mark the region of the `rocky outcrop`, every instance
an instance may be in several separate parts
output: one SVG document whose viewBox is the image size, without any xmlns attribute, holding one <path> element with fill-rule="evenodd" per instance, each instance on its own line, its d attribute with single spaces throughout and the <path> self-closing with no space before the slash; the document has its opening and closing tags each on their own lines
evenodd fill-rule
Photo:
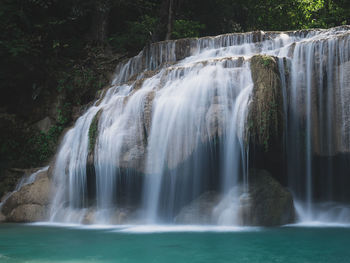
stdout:
<svg viewBox="0 0 350 263">
<path fill-rule="evenodd" d="M 227 123 L 226 124 L 225 116 L 225 112 L 227 112 L 227 106 L 222 104 L 211 104 L 205 116 L 205 121 L 207 129 L 202 137 L 202 141 L 204 142 L 209 139 L 211 138 L 220 137 L 223 135 L 224 129 Z"/>
<path fill-rule="evenodd" d="M 243 222 L 248 225 L 271 226 L 287 224 L 293 222 L 295 218 L 295 213 L 292 195 L 289 191 L 281 186 L 277 181 L 273 179 L 269 173 L 263 170 L 251 170 L 249 177 L 249 202 L 250 208 L 249 213 Z"/>
<path fill-rule="evenodd" d="M 280 79 L 276 57 L 257 55 L 251 58 L 251 73 L 254 85 L 254 86 L 250 101 L 247 123 L 248 135 L 253 144 L 255 144 L 265 148 L 265 151 L 268 151 L 272 144 L 280 144 L 282 139 L 283 127 L 283 104 L 281 80 Z"/>
<path fill-rule="evenodd" d="M 285 185 L 287 180 L 283 168 L 283 144 L 284 122 L 282 87 L 278 65 L 277 58 L 271 56 L 259 55 L 251 57 L 251 74 L 254 86 L 251 94 L 247 116 L 245 140 L 249 147 L 249 163 L 251 167 L 268 170 L 274 178 Z"/>
<path fill-rule="evenodd" d="M 132 222 L 135 216 L 135 209 L 133 208 L 119 208 L 107 212 L 109 216 L 108 219 L 110 224 L 126 224 Z M 93 224 L 97 222 L 99 221 L 95 219 L 99 216 L 97 211 L 93 209 L 90 209 L 85 215 L 82 221 L 83 224 Z"/>
<path fill-rule="evenodd" d="M 18 182 L 18 181 L 23 175 L 24 170 L 22 169 L 8 169 L 10 170 L 6 170 L 2 176 L 0 177 L 0 202 L 3 201 L 1 198 L 5 197 L 8 194 L 15 189 L 16 185 Z"/>
<path fill-rule="evenodd" d="M 41 120 L 34 124 L 34 125 L 38 130 L 42 132 L 47 133 L 53 124 L 53 122 L 50 117 L 46 116 L 45 118 Z"/>
<path fill-rule="evenodd" d="M 233 224 L 253 226 L 273 226 L 282 225 L 294 222 L 295 218 L 295 213 L 292 195 L 289 191 L 284 188 L 267 172 L 263 170 L 250 170 L 248 192 L 245 191 L 246 188 L 242 185 L 233 188 L 227 195 L 223 196 L 216 192 L 207 192 L 203 194 L 186 206 L 183 207 L 175 219 L 175 222 L 181 224 Z"/>
<path fill-rule="evenodd" d="M 2 207 L 2 212 L 6 218 L 7 221 L 16 222 L 28 222 L 45 220 L 47 215 L 48 206 L 50 201 L 50 196 L 51 184 L 46 171 L 38 174 L 36 179 L 32 184 L 25 185 L 16 192 L 13 193 L 4 203 Z"/>
<path fill-rule="evenodd" d="M 0 223 L 5 222 L 6 221 L 6 217 L 0 212 Z"/>
<path fill-rule="evenodd" d="M 213 217 L 213 210 L 220 200 L 221 196 L 220 194 L 214 191 L 210 191 L 203 194 L 196 199 L 188 205 L 181 209 L 180 213 L 175 217 L 175 222 L 181 224 L 216 224 L 215 220 Z"/>
</svg>

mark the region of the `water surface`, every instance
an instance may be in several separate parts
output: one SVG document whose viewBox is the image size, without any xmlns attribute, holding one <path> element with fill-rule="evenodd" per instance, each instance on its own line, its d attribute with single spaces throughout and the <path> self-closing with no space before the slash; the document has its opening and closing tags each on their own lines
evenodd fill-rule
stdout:
<svg viewBox="0 0 350 263">
<path fill-rule="evenodd" d="M 174 227 L 160 226 L 91 227 L 27 225 L 21 224 L 0 224 L 0 262 L 121 262 L 125 263 L 138 262 L 164 262 L 168 263 L 177 262 L 243 262 L 252 263 L 277 262 L 338 263 L 350 263 L 350 227 L 298 226 L 275 228 L 251 228 L 183 226 Z"/>
</svg>

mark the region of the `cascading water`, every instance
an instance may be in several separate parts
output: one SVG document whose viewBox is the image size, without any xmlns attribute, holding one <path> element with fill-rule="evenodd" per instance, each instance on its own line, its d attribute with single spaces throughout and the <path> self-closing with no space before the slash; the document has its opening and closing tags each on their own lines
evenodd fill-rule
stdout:
<svg viewBox="0 0 350 263">
<path fill-rule="evenodd" d="M 349 171 L 345 166 L 343 171 L 335 166 L 343 166 L 346 162 L 346 156 L 341 162 L 336 160 L 349 153 L 350 144 L 349 137 L 349 125 L 350 121 L 349 108 L 350 85 L 345 72 L 349 71 L 350 40 L 348 28 L 339 28 L 323 32 L 295 44 L 287 67 L 290 72 L 288 81 L 289 89 L 289 105 L 288 118 L 286 131 L 288 135 L 287 141 L 287 164 L 289 184 L 294 193 L 297 200 L 304 200 L 303 204 L 299 203 L 297 207 L 303 220 L 341 220 L 350 221 L 350 209 L 342 205 L 325 205 L 325 202 L 337 201 L 339 202 L 346 201 L 346 190 L 338 187 L 346 184 Z M 338 210 L 338 216 L 333 212 Z"/>
<path fill-rule="evenodd" d="M 244 140 L 249 103 L 253 86 L 249 59 L 255 54 L 265 54 L 278 57 L 284 101 L 286 154 L 289 186 L 297 199 L 306 201 L 309 215 L 313 215 L 315 193 L 313 156 L 315 152 L 330 156 L 336 152 L 350 152 L 350 106 L 349 80 L 346 73 L 349 68 L 349 28 L 343 27 L 327 31 L 321 30 L 279 33 L 275 32 L 257 32 L 242 34 L 231 34 L 213 37 L 164 42 L 153 44 L 124 64 L 119 64 L 111 87 L 76 121 L 75 125 L 65 136 L 58 153 L 54 170 L 54 181 L 56 188 L 51 209 L 51 221 L 68 222 L 125 223 L 125 215 L 130 209 L 134 213 L 128 223 L 141 222 L 146 223 L 173 222 L 181 208 L 206 191 L 215 190 L 221 192 L 223 196 L 214 211 L 214 224 L 238 224 L 240 219 L 235 215 L 239 206 L 238 199 L 242 193 L 235 190 L 239 184 L 248 185 L 248 149 Z M 330 192 L 325 200 L 333 200 Z M 340 118 L 336 123 L 333 114 Z"/>
</svg>

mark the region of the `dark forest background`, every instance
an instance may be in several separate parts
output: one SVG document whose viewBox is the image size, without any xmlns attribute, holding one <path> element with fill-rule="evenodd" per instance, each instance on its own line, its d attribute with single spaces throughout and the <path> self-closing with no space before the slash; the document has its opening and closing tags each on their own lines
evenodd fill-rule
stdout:
<svg viewBox="0 0 350 263">
<path fill-rule="evenodd" d="M 179 0 L 8 0 L 0 0 L 0 7 L 0 137 L 0 183 L 9 179 L 5 171 L 10 167 L 32 167 L 43 165 L 53 154 L 62 131 L 71 124 L 74 119 L 95 96 L 97 91 L 109 84 L 111 74 L 118 62 L 139 52 L 147 43 L 164 40 L 258 30 L 291 30 L 313 28 L 327 28 L 350 23 L 350 1 L 346 0 Z M 0 188 L 0 195 L 5 189 L 10 183 L 4 183 Z"/>
</svg>

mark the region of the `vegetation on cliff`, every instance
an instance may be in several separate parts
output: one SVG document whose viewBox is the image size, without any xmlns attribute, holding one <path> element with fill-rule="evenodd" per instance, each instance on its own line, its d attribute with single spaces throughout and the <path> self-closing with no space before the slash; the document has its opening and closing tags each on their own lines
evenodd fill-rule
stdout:
<svg viewBox="0 0 350 263">
<path fill-rule="evenodd" d="M 248 133 L 253 144 L 259 145 L 264 148 L 267 153 L 272 144 L 280 144 L 282 136 L 283 122 L 282 107 L 283 103 L 282 98 L 282 91 L 281 82 L 279 76 L 278 67 L 275 58 L 270 56 L 257 55 L 252 57 L 251 62 L 251 69 L 254 86 L 250 105 L 250 109 L 248 117 Z"/>
</svg>

